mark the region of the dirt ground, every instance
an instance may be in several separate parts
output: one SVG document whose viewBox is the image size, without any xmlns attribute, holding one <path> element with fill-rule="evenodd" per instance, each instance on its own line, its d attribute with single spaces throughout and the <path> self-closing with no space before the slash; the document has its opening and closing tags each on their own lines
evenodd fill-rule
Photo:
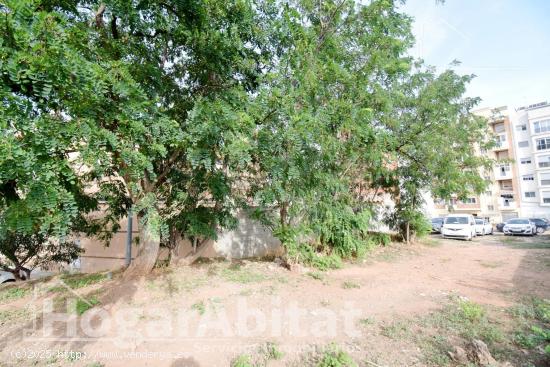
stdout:
<svg viewBox="0 0 550 367">
<path fill-rule="evenodd" d="M 510 362 L 514 366 L 546 366 L 541 347 L 520 345 L 512 340 L 521 328 L 528 330 L 530 321 L 511 311 L 527 309 L 530 300 L 550 300 L 550 235 L 516 238 L 495 235 L 476 238 L 473 242 L 441 239 L 435 235 L 415 246 L 394 245 L 376 250 L 364 260 L 327 273 L 304 268 L 290 272 L 271 261 L 209 262 L 182 269 L 159 269 L 151 276 L 132 282 L 122 282 L 119 275 L 103 275 L 89 284 L 83 281 L 64 290 L 59 277 L 35 284 L 21 295 L 12 290 L 11 296 L 0 297 L 0 359 L 5 366 L 157 366 L 161 367 L 264 366 L 344 366 L 348 364 L 322 364 L 321 356 L 332 350 L 340 350 L 354 360 L 358 366 L 420 366 L 457 365 L 447 355 L 453 346 L 464 343 L 467 335 L 485 338 L 497 360 Z M 474 315 L 466 326 L 446 311 L 457 305 L 482 307 L 481 317 Z M 52 321 L 48 304 L 60 321 Z"/>
</svg>

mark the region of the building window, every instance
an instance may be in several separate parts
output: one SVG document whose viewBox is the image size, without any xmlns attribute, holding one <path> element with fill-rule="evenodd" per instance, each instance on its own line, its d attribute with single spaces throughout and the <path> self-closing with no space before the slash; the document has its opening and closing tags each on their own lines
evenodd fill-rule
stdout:
<svg viewBox="0 0 550 367">
<path fill-rule="evenodd" d="M 494 211 L 494 206 L 492 205 L 488 205 L 487 207 L 488 211 Z"/>
<path fill-rule="evenodd" d="M 550 131 L 550 119 L 548 119 L 539 121 L 533 123 L 534 132 L 537 134 L 537 133 L 541 133 Z"/>
<path fill-rule="evenodd" d="M 546 155 L 544 156 L 540 156 L 542 157 L 538 158 L 538 167 L 541 168 L 546 168 L 550 167 L 550 155 Z"/>
<path fill-rule="evenodd" d="M 521 164 L 531 164 L 532 162 L 530 157 L 528 158 L 521 158 L 520 160 Z"/>
<path fill-rule="evenodd" d="M 522 141 L 518 143 L 518 147 L 522 148 L 527 147 L 529 146 L 529 142 L 527 141 Z"/>
<path fill-rule="evenodd" d="M 550 204 L 550 191 L 543 191 L 542 194 L 543 203 L 546 204 Z"/>
<path fill-rule="evenodd" d="M 494 129 L 495 133 L 501 133 L 505 131 L 505 128 L 504 123 L 494 124 Z"/>
<path fill-rule="evenodd" d="M 492 196 L 492 191 L 489 190 L 488 192 L 487 190 L 485 194 L 488 196 Z"/>
<path fill-rule="evenodd" d="M 550 185 L 550 173 L 541 173 L 540 176 L 540 184 L 544 186 Z"/>
<path fill-rule="evenodd" d="M 525 181 L 534 181 L 534 175 L 530 174 L 528 175 L 526 175 L 522 176 L 522 180 Z"/>
<path fill-rule="evenodd" d="M 532 198 L 536 197 L 536 196 L 535 192 L 525 192 L 525 197 L 528 198 Z"/>
<path fill-rule="evenodd" d="M 549 138 L 545 138 L 539 139 L 536 140 L 536 150 L 543 150 L 550 149 L 550 136 Z"/>
<path fill-rule="evenodd" d="M 516 127 L 516 131 L 525 131 L 527 130 L 527 126 L 524 124 L 520 125 L 517 125 Z"/>
<path fill-rule="evenodd" d="M 463 203 L 468 204 L 475 204 L 476 202 L 476 198 L 466 198 L 463 202 Z"/>
</svg>

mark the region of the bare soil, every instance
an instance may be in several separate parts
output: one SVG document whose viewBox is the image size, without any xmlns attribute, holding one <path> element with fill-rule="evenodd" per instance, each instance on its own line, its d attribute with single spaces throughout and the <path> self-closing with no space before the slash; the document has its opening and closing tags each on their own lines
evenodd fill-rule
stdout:
<svg viewBox="0 0 550 367">
<path fill-rule="evenodd" d="M 66 299 L 82 297 L 94 307 L 80 315 L 69 312 L 68 321 L 76 320 L 77 330 L 73 335 L 67 331 L 67 323 L 53 323 L 53 335 L 44 336 L 43 305 L 53 300 L 54 310 L 61 314 L 66 306 L 57 294 L 50 291 L 52 279 L 22 297 L 0 303 L 0 360 L 7 366 L 171 366 L 228 366 L 240 355 L 247 354 L 256 366 L 315 366 L 318 352 L 332 343 L 351 355 L 359 366 L 417 366 L 453 364 L 445 358 L 446 351 L 427 350 L 418 342 L 420 334 L 430 338 L 438 337 L 423 320 L 444 307 L 454 296 L 480 304 L 497 316 L 495 322 L 505 330 L 509 327 L 507 311 L 530 298 L 550 299 L 550 235 L 527 238 L 514 238 L 495 235 L 477 238 L 473 241 L 443 240 L 436 236 L 413 246 L 395 245 L 375 250 L 366 260 L 324 273 L 304 268 L 300 271 L 290 272 L 269 261 L 207 262 L 192 267 L 157 269 L 151 276 L 131 282 L 123 282 L 116 273 L 111 280 L 80 288 L 69 294 Z M 508 341 L 502 344 L 511 349 L 497 356 L 519 366 L 531 364 L 545 365 L 541 352 L 523 350 Z M 265 343 L 272 343 L 283 355 L 278 359 L 265 357 Z M 444 342 L 452 344 L 461 342 L 449 333 Z"/>
</svg>

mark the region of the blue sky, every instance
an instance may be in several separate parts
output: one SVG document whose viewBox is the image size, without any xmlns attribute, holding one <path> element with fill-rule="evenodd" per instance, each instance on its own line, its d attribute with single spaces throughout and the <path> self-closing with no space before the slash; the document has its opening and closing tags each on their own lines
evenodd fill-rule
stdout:
<svg viewBox="0 0 550 367">
<path fill-rule="evenodd" d="M 444 4 L 437 4 L 435 0 L 408 0 L 402 10 L 416 18 L 413 28 L 417 43 L 412 52 L 414 56 L 423 58 L 428 64 L 436 66 L 442 71 L 455 59 L 461 61 L 461 65 L 455 69 L 460 73 L 477 75 L 468 90 L 468 95 L 482 97 L 481 107 L 493 107 L 507 105 L 514 108 L 543 101 L 550 101 L 550 0 L 446 0 Z"/>
</svg>

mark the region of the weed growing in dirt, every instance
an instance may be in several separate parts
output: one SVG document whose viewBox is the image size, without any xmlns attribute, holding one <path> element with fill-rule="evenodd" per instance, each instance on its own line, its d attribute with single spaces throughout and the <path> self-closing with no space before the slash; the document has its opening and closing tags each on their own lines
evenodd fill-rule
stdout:
<svg viewBox="0 0 550 367">
<path fill-rule="evenodd" d="M 30 293 L 30 288 L 26 287 L 11 287 L 9 288 L 1 291 L 0 294 L 0 303 L 4 303 L 8 302 L 25 297 L 26 295 Z"/>
<path fill-rule="evenodd" d="M 316 367 L 357 367 L 357 365 L 349 355 L 334 345 L 331 345 L 320 355 L 317 362 Z"/>
<path fill-rule="evenodd" d="M 316 280 L 323 281 L 325 277 L 325 276 L 322 272 L 316 271 L 314 272 L 308 272 L 306 275 Z"/>
<path fill-rule="evenodd" d="M 250 356 L 246 355 L 241 355 L 236 358 L 232 360 L 230 366 L 233 367 L 254 367 L 250 359 Z"/>
<path fill-rule="evenodd" d="M 263 350 L 261 351 L 263 356 L 265 360 L 269 361 L 270 360 L 280 360 L 284 355 L 284 353 L 279 350 L 276 344 L 269 342 L 262 347 Z"/>
<path fill-rule="evenodd" d="M 342 283 L 342 288 L 347 289 L 357 289 L 361 288 L 360 284 L 357 283 L 352 281 L 346 281 Z"/>
</svg>

